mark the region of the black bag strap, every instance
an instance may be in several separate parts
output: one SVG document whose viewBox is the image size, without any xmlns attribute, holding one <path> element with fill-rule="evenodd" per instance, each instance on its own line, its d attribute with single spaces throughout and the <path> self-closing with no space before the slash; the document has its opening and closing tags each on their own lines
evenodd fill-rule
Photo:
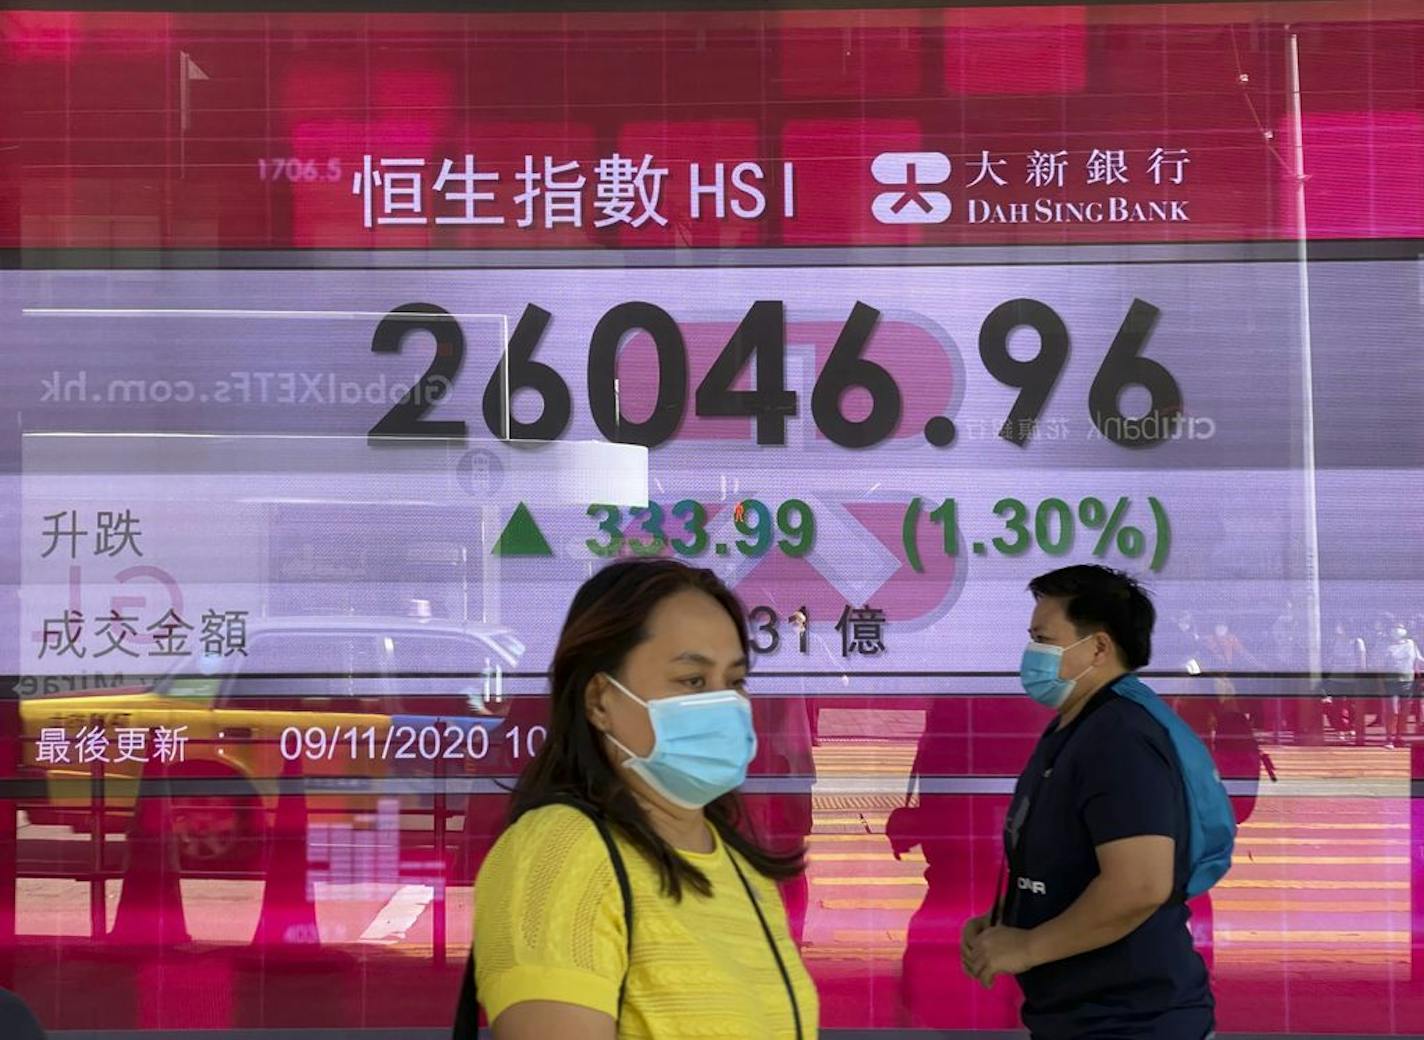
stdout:
<svg viewBox="0 0 1424 1040">
<path fill-rule="evenodd" d="M 1015 879 L 1021 875 L 1021 866 L 1024 857 L 1023 850 L 1029 824 L 1044 784 L 1049 778 L 1072 736 L 1092 713 L 1116 696 L 1110 684 L 1093 695 L 1070 724 L 1065 735 L 1046 762 L 1043 771 L 1025 788 L 1024 797 L 1027 803 L 1017 831 L 1017 839 L 1013 848 L 1005 847 L 1000 881 L 996 886 L 996 901 L 991 913 L 991 924 L 998 925 L 1005 921 L 1010 904 L 1016 902 Z M 1045 738 L 1053 731 L 1045 731 Z M 1015 808 L 1011 803 L 1010 812 Z"/>
<path fill-rule="evenodd" d="M 605 845 L 615 874 L 622 901 L 628 959 L 631 965 L 633 930 L 633 903 L 630 883 L 625 864 L 609 826 L 595 808 L 575 798 L 561 796 L 549 800 L 546 804 L 561 804 L 581 812 L 593 823 Z M 473 1040 L 477 1037 L 479 1008 L 475 972 L 474 951 L 473 944 L 468 955 L 457 1005 L 452 1033 L 452 1040 Z M 618 1009 L 620 1019 L 627 986 L 627 973 L 626 968 L 619 992 Z"/>
<path fill-rule="evenodd" d="M 472 944 L 464 969 L 452 1031 L 452 1040 L 475 1040 L 478 1036 L 478 1001 L 474 970 L 474 953 Z"/>
<path fill-rule="evenodd" d="M 794 1021 L 797 1040 L 804 1040 L 799 1005 L 788 971 L 757 897 L 732 851 L 728 847 L 727 854 L 752 905 L 774 958 L 789 999 Z"/>
</svg>

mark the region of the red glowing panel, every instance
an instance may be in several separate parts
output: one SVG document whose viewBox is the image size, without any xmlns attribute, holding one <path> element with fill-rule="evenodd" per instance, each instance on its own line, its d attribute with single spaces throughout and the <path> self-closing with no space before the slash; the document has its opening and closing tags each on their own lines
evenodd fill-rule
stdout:
<svg viewBox="0 0 1424 1040">
<path fill-rule="evenodd" d="M 871 177 L 871 163 L 881 152 L 912 152 L 921 148 L 921 129 L 918 121 L 910 119 L 829 119 L 809 118 L 788 120 L 782 132 L 782 154 L 795 157 L 797 216 L 783 221 L 782 238 L 790 244 L 825 244 L 869 236 L 879 241 L 918 241 L 918 225 L 880 225 L 871 213 L 873 195 L 885 190 Z M 833 208 L 827 200 L 840 200 Z"/>
<path fill-rule="evenodd" d="M 1419 112 L 1397 111 L 1304 114 L 1302 121 L 1306 183 L 1306 224 L 1310 237 L 1413 237 L 1424 233 L 1424 118 Z M 1278 198 L 1281 228 L 1293 234 L 1298 227 L 1295 193 L 1289 179 L 1289 169 L 1281 170 L 1288 183 Z M 1288 122 L 1277 135 L 1285 161 L 1294 166 Z"/>
<path fill-rule="evenodd" d="M 863 25 L 861 15 L 846 16 L 839 24 L 828 24 L 825 14 L 790 16 L 788 25 L 781 31 L 778 48 L 779 60 L 778 92 L 782 97 L 808 100 L 840 98 L 876 99 L 917 96 L 922 90 L 922 34 L 920 29 L 902 24 L 888 28 Z"/>
<path fill-rule="evenodd" d="M 944 86 L 952 93 L 971 95 L 1070 94 L 1083 90 L 1087 79 L 1087 42 L 1086 9 L 1080 6 L 1049 9 L 1037 8 L 1029 12 L 1008 10 L 992 12 L 960 11 L 947 12 L 944 39 Z"/>
</svg>

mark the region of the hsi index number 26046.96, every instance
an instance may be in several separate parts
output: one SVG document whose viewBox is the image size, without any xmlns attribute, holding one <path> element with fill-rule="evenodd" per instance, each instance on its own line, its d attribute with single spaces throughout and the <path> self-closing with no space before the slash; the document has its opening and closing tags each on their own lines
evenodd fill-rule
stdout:
<svg viewBox="0 0 1424 1040">
<path fill-rule="evenodd" d="M 656 448 L 675 436 L 688 409 L 689 357 L 682 328 L 666 310 L 652 303 L 631 301 L 609 308 L 592 330 L 587 357 L 588 406 L 596 426 L 607 440 Z M 787 419 L 800 413 L 799 394 L 786 386 L 786 312 L 782 300 L 754 301 L 692 394 L 696 416 L 753 418 L 757 445 L 785 445 Z M 835 444 L 854 449 L 873 447 L 898 432 L 903 412 L 900 386 L 891 370 L 866 356 L 882 312 L 859 300 L 854 304 L 816 377 L 811 396 L 811 415 L 819 432 Z M 1100 363 L 1089 392 L 1088 413 L 1105 438 L 1128 448 L 1151 447 L 1169 435 L 1171 418 L 1182 414 L 1182 390 L 1169 370 L 1143 353 L 1161 311 L 1149 302 L 1134 299 Z M 1069 359 L 1070 332 L 1057 312 L 1041 301 L 1021 297 L 1000 304 L 985 317 L 979 332 L 979 356 L 986 371 L 999 382 L 1019 391 L 1001 426 L 1001 437 L 1022 446 L 1053 393 Z M 573 416 L 569 384 L 557 370 L 534 356 L 553 315 L 533 303 L 526 305 L 483 391 L 482 415 L 492 436 L 517 440 L 558 440 Z M 370 349 L 379 354 L 398 354 L 410 333 L 427 332 L 436 342 L 435 356 L 417 382 L 368 432 L 372 444 L 391 437 L 466 438 L 466 419 L 426 418 L 459 378 L 465 358 L 465 333 L 453 314 L 431 303 L 409 303 L 391 310 L 376 327 Z M 619 347 L 629 335 L 642 332 L 652 341 L 658 360 L 656 398 L 646 419 L 634 422 L 623 415 L 616 376 Z M 1009 336 L 1021 327 L 1036 332 L 1040 344 L 1035 356 L 1019 361 L 1008 352 Z M 508 412 L 507 399 L 530 390 L 541 399 L 539 417 L 526 423 Z M 1152 400 L 1145 416 L 1123 416 L 1118 401 L 1128 387 L 1144 387 Z M 953 419 L 939 416 L 925 423 L 925 439 L 942 448 L 954 441 Z M 843 410 L 846 392 L 857 389 L 870 399 L 868 412 L 853 419 Z M 734 385 L 754 363 L 754 389 L 740 389 Z M 914 378 L 914 356 L 885 360 L 905 366 L 904 378 Z"/>
</svg>

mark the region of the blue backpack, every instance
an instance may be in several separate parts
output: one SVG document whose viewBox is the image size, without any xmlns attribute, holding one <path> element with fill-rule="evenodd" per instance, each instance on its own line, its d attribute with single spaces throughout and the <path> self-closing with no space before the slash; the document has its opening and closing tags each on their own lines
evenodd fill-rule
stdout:
<svg viewBox="0 0 1424 1040">
<path fill-rule="evenodd" d="M 1143 707 L 1165 728 L 1175 751 L 1184 780 L 1189 830 L 1188 850 L 1189 870 L 1185 888 L 1186 898 L 1192 898 L 1208 890 L 1230 870 L 1236 832 L 1235 814 L 1210 752 L 1186 723 L 1151 689 L 1134 675 L 1128 674 L 1112 685 L 1113 692 Z"/>
</svg>

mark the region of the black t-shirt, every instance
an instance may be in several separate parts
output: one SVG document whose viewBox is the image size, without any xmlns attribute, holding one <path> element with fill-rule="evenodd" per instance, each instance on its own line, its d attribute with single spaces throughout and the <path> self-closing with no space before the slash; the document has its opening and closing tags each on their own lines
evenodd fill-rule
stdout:
<svg viewBox="0 0 1424 1040">
<path fill-rule="evenodd" d="M 1052 726 L 1044 733 L 1018 782 L 1006 822 L 1005 843 L 1010 869 L 1004 901 L 1004 924 L 1031 929 L 1062 914 L 1100 873 L 1094 848 L 1107 842 L 1143 835 L 1166 835 L 1176 839 L 1178 897 L 1159 909 L 1132 933 L 1111 945 L 1030 970 L 1017 978 L 1024 993 L 1023 1021 L 1037 1040 L 1064 1038 L 1151 1038 L 1155 1040 L 1201 1040 L 1214 1028 L 1213 1000 L 1204 963 L 1195 951 L 1188 926 L 1189 912 L 1180 897 L 1188 870 L 1186 798 L 1179 766 L 1167 732 L 1140 706 L 1104 688 L 1072 722 L 1061 731 Z"/>
</svg>

